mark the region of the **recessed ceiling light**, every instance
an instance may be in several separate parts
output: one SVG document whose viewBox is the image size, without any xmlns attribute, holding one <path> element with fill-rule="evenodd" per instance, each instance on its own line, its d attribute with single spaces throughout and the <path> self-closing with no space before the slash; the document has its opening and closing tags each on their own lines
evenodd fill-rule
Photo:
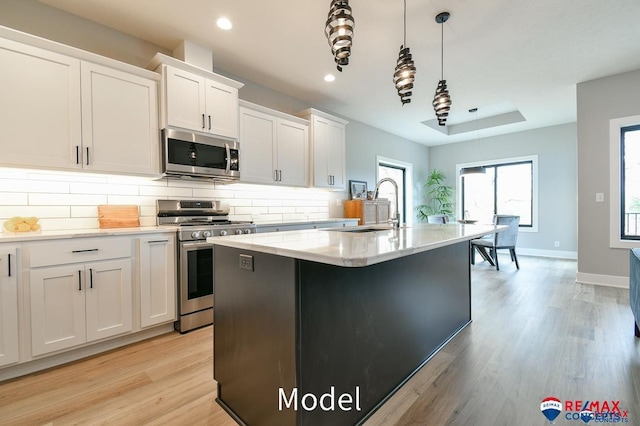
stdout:
<svg viewBox="0 0 640 426">
<path fill-rule="evenodd" d="M 331 74 L 327 74 L 324 78 L 325 81 L 328 82 L 333 82 L 335 80 L 335 76 Z"/>
<path fill-rule="evenodd" d="M 231 21 L 227 18 L 226 17 L 222 17 L 217 19 L 216 23 L 219 28 L 225 30 L 229 30 L 231 29 L 233 25 Z"/>
</svg>

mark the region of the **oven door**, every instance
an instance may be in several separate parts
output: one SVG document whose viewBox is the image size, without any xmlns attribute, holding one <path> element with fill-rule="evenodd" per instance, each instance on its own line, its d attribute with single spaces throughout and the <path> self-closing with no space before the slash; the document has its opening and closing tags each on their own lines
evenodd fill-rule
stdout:
<svg viewBox="0 0 640 426">
<path fill-rule="evenodd" d="M 213 275 L 214 277 L 213 245 L 205 242 L 182 242 L 180 245 L 180 274 L 179 281 L 180 315 L 184 315 L 206 309 L 213 309 Z"/>
</svg>

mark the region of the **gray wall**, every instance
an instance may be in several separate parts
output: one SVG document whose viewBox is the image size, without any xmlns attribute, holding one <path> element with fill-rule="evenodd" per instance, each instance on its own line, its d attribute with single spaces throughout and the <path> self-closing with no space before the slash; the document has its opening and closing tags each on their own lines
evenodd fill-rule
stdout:
<svg viewBox="0 0 640 426">
<path fill-rule="evenodd" d="M 456 164 L 533 155 L 538 155 L 538 200 L 539 213 L 538 232 L 519 232 L 518 247 L 537 250 L 552 251 L 573 252 L 577 250 L 576 173 L 576 123 L 561 125 L 464 142 L 438 146 L 430 148 L 430 169 L 439 169 L 445 172 L 449 185 L 456 186 L 455 169 Z M 560 248 L 554 248 L 554 241 L 560 241 Z"/>
<path fill-rule="evenodd" d="M 615 249 L 609 247 L 609 184 L 610 180 L 609 159 L 609 119 L 636 115 L 640 115 L 640 70 L 577 84 L 578 151 L 578 206 L 579 212 L 578 223 L 579 241 L 578 272 L 583 273 L 629 277 L 629 253 L 627 249 Z M 605 193 L 605 203 L 595 203 L 595 192 Z"/>
</svg>

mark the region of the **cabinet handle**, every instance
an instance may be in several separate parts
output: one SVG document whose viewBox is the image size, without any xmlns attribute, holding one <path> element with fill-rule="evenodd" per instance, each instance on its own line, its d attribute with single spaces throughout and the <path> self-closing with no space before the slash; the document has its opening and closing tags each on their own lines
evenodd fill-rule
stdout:
<svg viewBox="0 0 640 426">
<path fill-rule="evenodd" d="M 8 254 L 8 277 L 10 277 L 12 276 L 11 265 L 11 254 Z"/>
<path fill-rule="evenodd" d="M 282 170 L 279 170 L 279 179 L 277 180 L 282 181 Z"/>
<path fill-rule="evenodd" d="M 95 249 L 91 249 L 77 250 L 73 250 L 72 253 L 76 253 L 91 252 L 96 252 L 100 250 L 96 248 Z"/>
<path fill-rule="evenodd" d="M 146 242 L 149 244 L 162 243 L 168 243 L 169 240 L 167 239 L 163 240 L 155 240 Z"/>
<path fill-rule="evenodd" d="M 278 179 L 278 171 L 276 168 L 274 171 L 274 181 L 276 181 L 277 183 Z"/>
<path fill-rule="evenodd" d="M 202 114 L 202 129 L 205 129 L 205 114 Z"/>
<path fill-rule="evenodd" d="M 82 290 L 81 285 L 81 272 L 82 271 L 78 270 L 78 279 L 79 291 L 81 291 Z"/>
<path fill-rule="evenodd" d="M 89 269 L 90 273 L 90 288 L 93 289 L 93 277 L 92 270 L 91 268 Z"/>
<path fill-rule="evenodd" d="M 79 155 L 79 147 L 77 144 L 76 149 L 76 164 L 80 164 Z"/>
<path fill-rule="evenodd" d="M 211 121 L 211 115 L 208 116 L 208 120 L 209 126 L 208 128 L 210 131 L 212 126 Z"/>
<path fill-rule="evenodd" d="M 86 150 L 86 165 L 89 165 L 89 147 L 87 147 Z"/>
</svg>

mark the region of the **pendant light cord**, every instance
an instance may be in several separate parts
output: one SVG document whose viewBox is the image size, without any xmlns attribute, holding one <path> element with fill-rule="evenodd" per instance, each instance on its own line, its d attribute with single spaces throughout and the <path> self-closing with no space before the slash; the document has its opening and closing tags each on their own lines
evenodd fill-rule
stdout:
<svg viewBox="0 0 640 426">
<path fill-rule="evenodd" d="M 444 22 L 443 22 L 439 25 L 441 25 L 441 80 L 444 80 L 443 75 L 444 60 L 443 59 L 443 32 Z"/>
<path fill-rule="evenodd" d="M 403 46 L 406 47 L 406 0 L 404 0 L 404 29 L 403 42 L 404 42 Z"/>
</svg>

